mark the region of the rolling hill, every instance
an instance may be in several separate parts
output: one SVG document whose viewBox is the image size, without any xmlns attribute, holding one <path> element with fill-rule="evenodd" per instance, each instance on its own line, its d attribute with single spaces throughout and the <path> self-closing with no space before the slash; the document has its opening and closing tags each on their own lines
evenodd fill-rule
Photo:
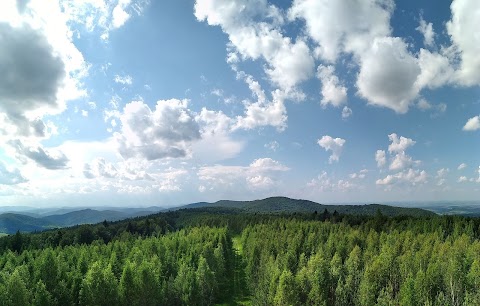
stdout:
<svg viewBox="0 0 480 306">
<path fill-rule="evenodd" d="M 22 232 L 26 232 L 41 231 L 50 228 L 55 227 L 50 222 L 41 218 L 37 218 L 25 215 L 19 214 L 9 213 L 5 213 L 0 215 L 0 233 L 12 234 L 19 230 Z"/>
<path fill-rule="evenodd" d="M 251 201 L 237 201 L 223 200 L 212 203 L 202 202 L 186 205 L 179 208 L 221 207 L 228 208 L 235 208 L 254 213 L 291 213 L 295 212 L 302 213 L 312 213 L 316 210 L 319 214 L 326 209 L 332 213 L 335 211 L 342 214 L 365 215 L 374 215 L 379 210 L 383 215 L 390 216 L 398 216 L 402 215 L 411 216 L 432 216 L 437 215 L 433 212 L 418 208 L 407 208 L 376 204 L 358 205 L 324 205 L 312 201 L 306 200 L 293 199 L 285 197 L 272 197 L 264 199 Z"/>
<path fill-rule="evenodd" d="M 400 215 L 421 217 L 428 216 L 434 216 L 435 213 L 424 209 L 399 207 L 375 204 L 363 205 L 324 205 L 312 201 L 306 200 L 293 199 L 285 197 L 271 197 L 269 198 L 251 201 L 238 201 L 222 200 L 214 203 L 200 202 L 177 207 L 171 210 L 212 207 L 234 209 L 249 213 L 269 213 L 273 214 L 290 213 L 314 213 L 312 212 L 322 213 L 326 208 L 331 214 L 335 211 L 342 214 L 363 215 L 374 215 L 379 209 L 384 216 L 400 216 Z M 22 232 L 27 232 L 40 231 L 53 228 L 66 227 L 84 224 L 92 224 L 99 223 L 105 220 L 110 221 L 116 221 L 129 218 L 148 215 L 159 211 L 159 207 L 151 207 L 147 208 L 127 208 L 103 210 L 89 209 L 83 209 L 61 213 L 51 215 L 34 217 L 34 216 L 21 213 L 8 213 L 0 214 L 0 233 L 13 234 L 18 230 Z"/>
<path fill-rule="evenodd" d="M 81 210 L 70 212 L 63 214 L 52 215 L 41 218 L 46 221 L 59 227 L 64 227 L 82 224 L 92 224 L 101 222 L 105 220 L 110 221 L 115 221 L 123 219 L 130 217 L 130 215 L 125 213 L 120 212 L 111 210 L 102 210 L 84 209 Z"/>
</svg>

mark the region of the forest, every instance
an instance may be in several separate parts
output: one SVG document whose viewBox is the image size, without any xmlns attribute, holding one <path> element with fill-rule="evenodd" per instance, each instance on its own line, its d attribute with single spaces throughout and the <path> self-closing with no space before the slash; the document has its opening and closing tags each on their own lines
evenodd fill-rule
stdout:
<svg viewBox="0 0 480 306">
<path fill-rule="evenodd" d="M 480 305 L 480 219 L 454 216 L 408 216 L 386 217 L 379 210 L 375 216 L 345 215 L 329 211 L 307 213 L 269 214 L 246 213 L 235 209 L 217 208 L 197 208 L 163 213 L 113 222 L 106 222 L 28 234 L 20 232 L 0 238 L 0 305 L 7 305 L 469 305 Z"/>
</svg>

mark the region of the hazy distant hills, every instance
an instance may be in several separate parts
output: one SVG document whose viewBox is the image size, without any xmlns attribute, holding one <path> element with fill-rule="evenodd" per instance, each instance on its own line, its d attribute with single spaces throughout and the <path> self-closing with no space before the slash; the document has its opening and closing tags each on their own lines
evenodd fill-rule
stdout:
<svg viewBox="0 0 480 306">
<path fill-rule="evenodd" d="M 69 209 L 52 210 L 50 213 L 69 211 L 65 213 L 53 214 L 44 216 L 27 211 L 23 211 L 18 213 L 11 213 L 11 212 L 0 214 L 0 233 L 13 234 L 18 230 L 22 232 L 27 232 L 42 231 L 47 229 L 65 227 L 83 224 L 93 224 L 101 222 L 105 220 L 110 221 L 115 221 L 133 217 L 148 215 L 159 211 L 161 208 L 150 208 L 146 210 L 135 208 L 127 209 L 123 208 L 118 210 L 106 210 L 84 209 L 73 211 Z"/>
<path fill-rule="evenodd" d="M 12 234 L 19 230 L 23 232 L 41 231 L 47 229 L 72 226 L 82 224 L 92 224 L 104 221 L 115 221 L 133 217 L 149 215 L 163 210 L 159 207 L 137 208 L 111 208 L 107 210 L 97 209 L 77 209 L 73 208 L 51 209 L 30 209 L 22 207 L 19 212 L 0 214 L 0 233 Z M 379 210 L 385 216 L 397 216 L 401 215 L 412 216 L 434 216 L 434 212 L 418 208 L 409 208 L 375 204 L 363 205 L 325 205 L 306 200 L 300 200 L 283 197 L 273 197 L 264 199 L 251 201 L 237 201 L 223 200 L 213 203 L 202 202 L 185 205 L 169 210 L 210 207 L 233 208 L 250 213 L 308 213 L 322 213 L 326 208 L 331 214 L 335 211 L 341 214 L 364 215 L 373 215 Z"/>
<path fill-rule="evenodd" d="M 0 233 L 12 234 L 19 230 L 23 232 L 41 231 L 52 227 L 52 224 L 48 221 L 41 218 L 37 218 L 26 215 L 21 214 L 9 213 L 5 213 L 0 215 Z"/>
<path fill-rule="evenodd" d="M 360 205 L 324 205 L 312 201 L 293 199 L 285 197 L 272 197 L 264 199 L 251 201 L 237 201 L 223 200 L 212 203 L 202 202 L 186 205 L 179 208 L 223 207 L 224 208 L 235 208 L 254 213 L 291 213 L 295 212 L 304 213 L 314 213 L 312 212 L 322 213 L 326 208 L 331 214 L 335 211 L 342 214 L 363 215 L 374 215 L 379 209 L 383 215 L 390 216 L 398 216 L 402 215 L 411 216 L 432 216 L 436 215 L 434 212 L 418 208 L 413 208 L 397 207 L 393 206 L 376 204 Z"/>
</svg>

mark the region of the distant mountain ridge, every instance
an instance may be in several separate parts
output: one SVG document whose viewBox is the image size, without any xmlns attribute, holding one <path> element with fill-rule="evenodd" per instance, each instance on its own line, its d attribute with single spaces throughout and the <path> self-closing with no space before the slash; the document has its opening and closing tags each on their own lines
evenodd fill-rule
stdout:
<svg viewBox="0 0 480 306">
<path fill-rule="evenodd" d="M 271 198 L 249 201 L 240 201 L 222 200 L 212 203 L 202 202 L 186 205 L 178 208 L 193 208 L 214 207 L 235 208 L 254 213 L 312 213 L 316 211 L 320 213 L 326 209 L 332 213 L 335 211 L 342 214 L 363 215 L 373 215 L 379 210 L 383 215 L 392 217 L 401 215 L 410 216 L 436 216 L 434 212 L 418 208 L 414 208 L 398 207 L 394 206 L 377 204 L 355 205 L 330 205 L 320 204 L 312 201 L 299 199 L 293 199 L 286 197 L 269 197 Z"/>
<path fill-rule="evenodd" d="M 66 227 L 84 224 L 92 224 L 99 223 L 105 220 L 110 221 L 116 221 L 129 218 L 148 215 L 159 211 L 134 209 L 121 211 L 113 210 L 80 209 L 76 211 L 70 211 L 66 213 L 43 216 L 32 214 L 27 212 L 13 213 L 6 213 L 0 214 L 0 233 L 13 234 L 17 231 L 24 232 L 42 231 L 48 229 Z"/>
<path fill-rule="evenodd" d="M 378 210 L 385 216 L 401 216 L 399 215 L 422 217 L 437 215 L 433 212 L 418 208 L 408 208 L 377 204 L 359 205 L 326 205 L 307 200 L 295 199 L 284 197 L 270 197 L 270 198 L 248 201 L 239 201 L 223 200 L 212 203 L 204 202 L 199 202 L 164 210 L 158 207 L 136 208 L 110 208 L 105 210 L 89 209 L 81 209 L 73 211 L 69 208 L 53 210 L 53 209 L 48 212 L 40 212 L 34 213 L 30 212 L 6 213 L 0 214 L 0 233 L 13 234 L 18 230 L 22 232 L 27 232 L 40 231 L 53 228 L 66 227 L 83 224 L 93 224 L 101 222 L 105 220 L 110 221 L 116 221 L 129 218 L 143 216 L 168 210 L 212 207 L 231 208 L 250 213 L 270 213 L 274 214 L 287 213 L 322 213 L 325 209 L 332 213 L 336 211 L 341 214 L 364 215 L 372 215 L 376 214 Z"/>
</svg>

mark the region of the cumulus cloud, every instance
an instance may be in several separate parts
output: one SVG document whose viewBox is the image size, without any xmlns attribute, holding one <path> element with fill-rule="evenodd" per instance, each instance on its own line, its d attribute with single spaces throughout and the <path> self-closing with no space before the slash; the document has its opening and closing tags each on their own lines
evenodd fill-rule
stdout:
<svg viewBox="0 0 480 306">
<path fill-rule="evenodd" d="M 368 170 L 367 169 L 363 169 L 361 170 L 357 173 L 353 173 L 348 176 L 352 179 L 363 179 L 365 178 L 367 173 L 368 173 Z"/>
<path fill-rule="evenodd" d="M 336 180 L 329 176 L 326 171 L 322 171 L 322 172 L 318 177 L 313 179 L 307 183 L 307 187 L 313 188 L 321 192 L 334 192 L 338 191 L 341 192 L 345 192 L 358 187 L 356 184 L 354 184 L 347 180 L 339 179 L 341 180 Z"/>
<path fill-rule="evenodd" d="M 436 185 L 438 186 L 442 186 L 445 185 L 446 181 L 446 177 L 449 172 L 449 169 L 447 168 L 443 168 L 437 171 L 437 175 L 436 177 L 437 181 Z"/>
<path fill-rule="evenodd" d="M 270 142 L 265 144 L 264 147 L 274 152 L 276 152 L 279 148 L 279 143 L 276 141 L 272 141 Z"/>
<path fill-rule="evenodd" d="M 0 185 L 15 185 L 20 183 L 27 182 L 27 179 L 21 174 L 19 169 L 10 167 L 7 167 L 1 160 L 0 163 Z"/>
<path fill-rule="evenodd" d="M 96 158 L 92 163 L 88 164 L 88 163 L 84 165 L 84 168 L 83 173 L 85 177 L 91 179 L 100 177 L 109 178 L 113 178 L 117 176 L 118 172 L 114 165 L 113 164 L 108 162 L 103 158 Z"/>
<path fill-rule="evenodd" d="M 338 1 L 320 0 L 316 1 L 300 0 L 295 0 L 292 5 L 289 11 L 289 18 L 292 19 L 300 18 L 305 20 L 308 34 L 318 45 L 315 51 L 318 57 L 326 61 L 334 62 L 341 53 L 362 53 L 367 48 L 374 38 L 389 35 L 391 30 L 389 24 L 391 15 L 394 8 L 394 2 L 390 0 L 344 1 Z"/>
<path fill-rule="evenodd" d="M 120 154 L 125 158 L 141 157 L 150 160 L 185 157 L 188 155 L 191 142 L 200 138 L 200 129 L 192 113 L 188 108 L 188 100 L 180 100 L 172 99 L 158 101 L 154 110 L 142 101 L 135 101 L 127 104 L 123 110 L 119 117 L 121 124 L 121 131 L 114 134 Z"/>
<path fill-rule="evenodd" d="M 468 180 L 466 176 L 460 176 L 457 181 L 459 183 L 465 182 L 468 181 Z"/>
<path fill-rule="evenodd" d="M 244 142 L 233 139 L 231 132 L 234 124 L 234 120 L 226 115 L 221 111 L 213 111 L 202 108 L 201 112 L 195 116 L 195 120 L 200 126 L 201 139 L 192 145 L 193 157 L 198 159 L 202 162 L 214 162 L 227 159 L 234 157 L 242 151 L 244 147 Z M 214 146 L 215 150 L 211 150 Z"/>
<path fill-rule="evenodd" d="M 334 161 L 338 162 L 344 145 L 346 141 L 344 140 L 346 139 L 338 138 L 333 138 L 329 135 L 325 135 L 320 139 L 317 142 L 321 147 L 325 149 L 325 151 L 331 151 L 331 154 L 329 158 L 329 163 L 333 163 Z"/>
<path fill-rule="evenodd" d="M 389 152 L 393 153 L 397 153 L 405 151 L 408 148 L 414 145 L 416 142 L 409 138 L 403 137 L 404 136 L 398 137 L 397 133 L 393 133 L 389 135 L 388 136 L 391 143 L 388 148 Z"/>
<path fill-rule="evenodd" d="M 480 38 L 474 29 L 480 28 L 480 18 L 477 17 L 480 10 L 480 2 L 473 0 L 454 0 L 450 6 L 452 14 L 451 20 L 447 22 L 447 30 L 453 43 L 455 50 L 460 58 L 460 66 L 455 75 L 457 81 L 461 84 L 467 86 L 471 86 L 480 84 L 480 59 L 478 55 L 480 52 Z"/>
<path fill-rule="evenodd" d="M 129 18 L 130 18 L 130 14 L 125 11 L 125 10 L 129 5 L 131 1 L 132 0 L 120 0 L 116 6 L 114 8 L 112 12 L 112 25 L 114 28 L 118 28 L 124 25 Z"/>
<path fill-rule="evenodd" d="M 462 170 L 466 168 L 467 166 L 467 164 L 463 163 L 461 163 L 457 168 L 457 170 Z"/>
<path fill-rule="evenodd" d="M 385 166 L 387 161 L 386 158 L 386 152 L 383 150 L 377 150 L 375 155 L 375 159 L 377 163 L 377 166 L 380 168 Z"/>
<path fill-rule="evenodd" d="M 149 4 L 149 0 L 86 0 L 82 1 L 62 1 L 62 7 L 68 17 L 71 21 L 84 26 L 88 32 L 99 31 L 103 39 L 108 39 L 110 31 L 117 29 L 125 25 L 128 20 L 133 16 L 142 14 L 145 8 Z"/>
<path fill-rule="evenodd" d="M 0 50 L 0 69 L 2 73 L 0 77 L 0 116 L 4 124 L 0 129 L 0 133 L 7 134 L 10 138 L 21 137 L 47 137 L 38 129 L 44 116 L 58 114 L 66 108 L 66 102 L 79 97 L 85 94 L 81 82 L 87 71 L 88 67 L 81 53 L 73 43 L 71 30 L 68 23 L 68 18 L 57 1 L 47 1 L 32 0 L 25 1 L 20 5 L 10 5 L 6 1 L 0 4 Z"/>
<path fill-rule="evenodd" d="M 470 118 L 463 127 L 463 130 L 466 131 L 474 131 L 480 129 L 480 116 L 475 116 L 471 118 Z"/>
<path fill-rule="evenodd" d="M 358 75 L 357 84 L 359 94 L 368 101 L 371 105 L 390 108 L 399 113 L 406 113 L 413 99 L 418 95 L 419 89 L 414 85 L 421 72 L 420 68 L 415 57 L 410 54 L 407 48 L 407 44 L 400 38 L 386 37 L 375 39 L 370 49 L 362 55 L 360 62 L 360 71 Z"/>
<path fill-rule="evenodd" d="M 376 185 L 385 185 L 390 186 L 398 184 L 408 184 L 413 185 L 422 184 L 427 182 L 427 173 L 423 170 L 414 169 L 414 167 L 419 165 L 422 163 L 417 160 L 413 160 L 412 156 L 407 155 L 405 151 L 416 143 L 414 140 L 401 136 L 399 137 L 395 132 L 387 136 L 391 142 L 388 148 L 388 152 L 390 153 L 390 161 L 389 170 L 394 171 L 399 171 L 396 173 L 387 175 L 385 178 L 376 180 Z M 386 152 L 382 150 L 378 150 L 376 154 L 377 165 L 380 167 L 384 166 L 387 162 L 386 156 Z"/>
<path fill-rule="evenodd" d="M 220 26 L 230 39 L 230 46 L 233 50 L 229 55 L 228 61 L 232 63 L 243 59 L 250 59 L 255 60 L 264 59 L 266 63 L 265 72 L 273 83 L 285 90 L 291 89 L 303 81 L 307 80 L 313 75 L 314 61 L 307 44 L 300 37 L 294 42 L 288 37 L 283 36 L 279 25 L 283 23 L 283 18 L 278 8 L 264 0 L 254 2 L 246 0 L 227 1 L 223 0 L 197 0 L 195 3 L 194 12 L 198 21 L 205 21 L 212 26 Z"/>
<path fill-rule="evenodd" d="M 418 161 L 414 161 L 411 156 L 409 156 L 404 152 L 403 151 L 396 154 L 395 154 L 390 164 L 389 169 L 393 171 L 401 170 L 412 166 L 413 165 L 418 164 Z"/>
<path fill-rule="evenodd" d="M 405 153 L 405 151 L 416 143 L 414 140 L 401 136 L 400 137 L 395 133 L 388 135 L 391 142 L 388 147 L 388 151 L 391 156 L 391 162 L 388 168 L 393 171 L 397 171 L 414 166 L 420 164 L 420 161 L 416 161 L 410 156 Z M 376 155 L 377 165 L 382 166 L 386 164 L 386 160 L 385 151 L 378 150 Z"/>
<path fill-rule="evenodd" d="M 416 82 L 415 80 L 415 85 L 418 90 L 425 88 L 435 89 L 446 84 L 454 83 L 454 77 L 455 71 L 450 61 L 449 57 L 445 54 L 433 53 L 428 50 L 422 48 L 419 53 L 417 61 L 421 72 L 418 76 Z"/>
<path fill-rule="evenodd" d="M 404 171 L 396 173 L 397 174 L 389 175 L 382 179 L 378 179 L 376 182 L 377 185 L 388 185 L 401 184 L 416 185 L 423 184 L 427 182 L 427 174 L 424 170 L 420 171 L 420 170 L 409 169 Z"/>
<path fill-rule="evenodd" d="M 418 31 L 424 36 L 424 45 L 427 47 L 433 47 L 435 43 L 434 41 L 435 33 L 433 29 L 433 24 L 431 23 L 427 23 L 423 18 L 423 16 L 421 16 L 420 22 L 418 27 L 415 29 Z"/>
<path fill-rule="evenodd" d="M 344 108 L 342 110 L 342 115 L 341 113 L 342 119 L 344 119 L 345 120 L 349 118 L 353 113 L 352 109 L 348 108 L 350 107 L 344 106 Z"/>
<path fill-rule="evenodd" d="M 272 91 L 272 100 L 269 101 L 265 93 L 258 82 L 253 79 L 252 76 L 245 76 L 245 81 L 256 100 L 255 102 L 247 101 L 244 102 L 245 106 L 245 111 L 243 116 L 237 116 L 235 125 L 233 127 L 234 130 L 239 129 L 253 129 L 258 127 L 271 126 L 276 127 L 278 131 L 283 131 L 287 125 L 287 117 L 286 108 L 284 102 L 286 95 L 285 93 L 279 90 Z"/>
<path fill-rule="evenodd" d="M 44 149 L 41 145 L 36 145 L 32 146 L 26 145 L 19 140 L 13 140 L 9 142 L 9 145 L 13 147 L 15 151 L 17 159 L 25 163 L 29 160 L 33 161 L 39 166 L 51 170 L 59 170 L 68 168 L 68 164 L 69 160 L 62 152 L 55 150 L 52 151 Z"/>
<path fill-rule="evenodd" d="M 334 74 L 335 70 L 333 66 L 326 66 L 320 65 L 317 70 L 317 76 L 320 80 L 322 84 L 321 93 L 323 97 L 321 101 L 321 105 L 325 107 L 329 104 L 333 105 L 334 107 L 338 107 L 342 105 L 346 102 L 347 94 L 347 88 L 341 84 L 339 78 Z M 343 118 L 343 112 L 342 115 Z"/>
<path fill-rule="evenodd" d="M 17 128 L 17 134 L 29 137 L 34 118 L 29 113 L 44 109 L 55 109 L 60 106 L 57 102 L 57 93 L 64 80 L 65 74 L 64 63 L 58 56 L 54 55 L 52 46 L 48 42 L 45 36 L 27 25 L 16 28 L 4 23 L 0 23 L 0 67 L 1 72 L 0 77 L 0 111 L 5 112 L 8 121 Z"/>
<path fill-rule="evenodd" d="M 250 190 L 255 190 L 272 188 L 279 183 L 278 174 L 289 170 L 289 168 L 277 161 L 270 158 L 261 158 L 254 160 L 249 166 L 230 166 L 218 165 L 201 167 L 197 173 L 199 179 L 204 183 L 202 186 L 208 185 L 210 189 L 221 188 L 246 188 Z"/>
<path fill-rule="evenodd" d="M 126 85 L 132 85 L 133 83 L 133 78 L 129 75 L 115 75 L 114 81 L 119 84 Z"/>
</svg>

